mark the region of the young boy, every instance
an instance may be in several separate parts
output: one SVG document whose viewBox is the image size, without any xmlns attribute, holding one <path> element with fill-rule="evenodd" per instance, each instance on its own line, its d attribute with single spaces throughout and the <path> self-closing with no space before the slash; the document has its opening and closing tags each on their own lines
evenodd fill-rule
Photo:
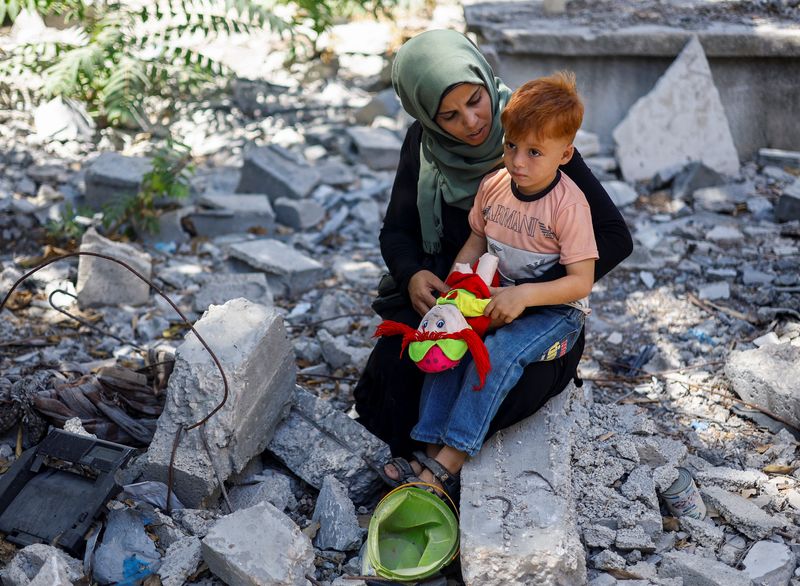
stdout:
<svg viewBox="0 0 800 586">
<path fill-rule="evenodd" d="M 561 357 L 572 347 L 582 328 L 588 310 L 588 298 L 594 279 L 594 262 L 598 257 L 589 207 L 581 190 L 558 168 L 572 158 L 574 148 L 572 143 L 582 121 L 583 109 L 572 73 L 560 73 L 528 82 L 515 91 L 501 116 L 505 134 L 503 168 L 483 178 L 469 216 L 472 233 L 454 262 L 472 264 L 487 250 L 499 257 L 500 288 L 492 290 L 492 300 L 484 312 L 497 324 L 505 324 L 485 339 L 492 366 L 482 390 L 473 390 L 479 380 L 472 360 L 464 360 L 454 369 L 426 377 L 422 392 L 419 421 L 412 432 L 412 438 L 429 444 L 428 454 L 451 470 L 459 469 L 466 456 L 478 453 L 496 411 L 529 363 Z M 565 266 L 567 275 L 549 282 L 514 284 L 540 276 L 557 262 Z M 423 456 L 423 465 L 438 464 Z"/>
</svg>

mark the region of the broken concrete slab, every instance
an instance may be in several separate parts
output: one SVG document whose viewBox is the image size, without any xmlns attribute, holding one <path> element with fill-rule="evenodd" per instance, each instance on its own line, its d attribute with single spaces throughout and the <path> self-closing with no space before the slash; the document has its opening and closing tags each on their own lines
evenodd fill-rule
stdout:
<svg viewBox="0 0 800 586">
<path fill-rule="evenodd" d="M 314 540 L 314 545 L 323 550 L 349 551 L 359 549 L 365 531 L 358 524 L 355 507 L 348 495 L 347 487 L 337 480 L 334 476 L 329 475 L 324 478 L 311 521 L 320 522 L 320 528 Z"/>
<path fill-rule="evenodd" d="M 400 151 L 402 143 L 395 133 L 387 129 L 381 128 L 359 127 L 348 127 L 346 131 L 353 142 L 353 149 L 360 160 L 373 170 L 388 170 L 395 169 L 399 161 Z"/>
<path fill-rule="evenodd" d="M 794 574 L 796 560 L 796 556 L 786 544 L 769 541 L 759 541 L 753 545 L 742 561 L 743 570 L 758 586 L 786 586 Z"/>
<path fill-rule="evenodd" d="M 774 211 L 776 220 L 780 222 L 787 222 L 800 219 L 800 196 L 793 193 L 785 192 L 780 195 L 779 199 Z"/>
<path fill-rule="evenodd" d="M 596 548 L 608 548 L 614 543 L 616 536 L 616 530 L 606 526 L 597 524 L 584 528 L 583 533 L 584 542 L 587 547 Z"/>
<path fill-rule="evenodd" d="M 266 501 L 253 507 L 238 511 L 219 520 L 211 529 L 202 541 L 202 556 L 212 572 L 226 583 L 239 586 L 261 586 L 275 584 L 290 586 L 307 586 L 306 574 L 314 575 L 314 550 L 309 539 L 290 518 Z"/>
<path fill-rule="evenodd" d="M 767 481 L 769 477 L 761 471 L 752 469 L 741 470 L 725 467 L 706 467 L 695 472 L 693 476 L 701 485 L 712 484 L 724 488 L 734 490 L 739 490 L 747 488 L 754 488 Z"/>
<path fill-rule="evenodd" d="M 659 577 L 678 577 L 683 579 L 685 584 L 690 584 L 694 586 L 752 586 L 752 581 L 746 574 L 720 562 L 701 556 L 678 551 L 672 551 L 664 554 L 659 573 Z"/>
<path fill-rule="evenodd" d="M 200 539 L 194 536 L 189 536 L 170 545 L 167 549 L 158 572 L 162 586 L 181 586 L 186 583 L 186 578 L 195 573 L 202 560 L 201 543 Z"/>
<path fill-rule="evenodd" d="M 319 490 L 326 475 L 332 475 L 348 487 L 350 498 L 358 505 L 374 497 L 375 492 L 383 483 L 375 471 L 392 457 L 386 444 L 368 432 L 365 428 L 342 412 L 335 409 L 327 402 L 298 386 L 295 391 L 295 401 L 290 412 L 278 427 L 268 449 L 295 474 Z"/>
<path fill-rule="evenodd" d="M 703 188 L 721 185 L 726 182 L 724 177 L 716 171 L 703 164 L 702 162 L 695 161 L 690 163 L 681 171 L 677 174 L 673 180 L 672 187 L 672 195 L 674 198 L 687 199 L 697 190 Z"/>
<path fill-rule="evenodd" d="M 638 196 L 634 188 L 624 181 L 603 181 L 602 185 L 608 193 L 615 205 L 619 208 L 624 207 L 633 203 L 637 200 Z"/>
<path fill-rule="evenodd" d="M 266 273 L 270 284 L 276 294 L 294 296 L 313 288 L 323 276 L 325 269 L 322 264 L 280 241 L 272 239 L 261 239 L 233 244 L 230 248 L 230 255 Z"/>
<path fill-rule="evenodd" d="M 200 289 L 194 294 L 193 306 L 194 310 L 200 312 L 207 310 L 210 305 L 221 305 L 234 298 L 242 297 L 256 303 L 269 307 L 273 306 L 273 296 L 265 275 L 261 273 L 239 273 L 219 274 L 202 274 L 197 279 L 201 284 Z"/>
<path fill-rule="evenodd" d="M 281 224 L 292 228 L 296 230 L 304 230 L 316 225 L 324 219 L 326 212 L 324 207 L 315 201 L 311 199 L 298 200 L 285 197 L 282 197 L 275 200 L 274 205 L 277 221 Z"/>
<path fill-rule="evenodd" d="M 89 166 L 86 173 L 85 182 L 86 189 L 85 196 L 86 203 L 93 211 L 100 211 L 108 204 L 137 195 L 144 177 L 152 168 L 152 162 L 150 158 L 125 156 L 115 152 L 106 152 L 99 155 Z"/>
<path fill-rule="evenodd" d="M 655 545 L 650 537 L 641 526 L 629 528 L 622 528 L 617 530 L 614 546 L 621 551 L 627 551 L 636 550 L 649 553 L 655 551 Z"/>
<path fill-rule="evenodd" d="M 245 150 L 241 177 L 236 191 L 240 193 L 262 193 L 267 195 L 272 202 L 281 197 L 300 199 L 306 197 L 319 182 L 320 178 L 319 173 L 302 158 L 287 150 L 276 145 L 271 145 L 260 147 L 250 147 Z"/>
<path fill-rule="evenodd" d="M 716 550 L 721 546 L 725 538 L 724 531 L 708 520 L 700 520 L 686 515 L 680 518 L 680 524 L 682 529 L 687 532 L 698 545 Z"/>
<path fill-rule="evenodd" d="M 770 515 L 752 502 L 738 495 L 714 486 L 706 486 L 701 488 L 701 493 L 708 504 L 712 505 L 734 528 L 751 539 L 760 539 L 766 537 L 775 529 L 786 526 L 787 521 L 784 517 Z"/>
<path fill-rule="evenodd" d="M 725 374 L 731 382 L 734 391 L 744 400 L 764 408 L 800 427 L 800 390 L 796 383 L 800 378 L 800 348 L 789 343 L 770 345 L 751 350 L 734 351 L 729 354 L 725 367 Z"/>
<path fill-rule="evenodd" d="M 739 159 L 725 112 L 700 41 L 694 36 L 658 81 L 652 91 L 634 104 L 625 118 L 613 131 L 620 167 L 626 182 L 648 179 L 670 167 L 683 165 L 692 161 L 699 161 L 718 172 L 729 175 L 738 174 Z"/>
<path fill-rule="evenodd" d="M 84 576 L 82 563 L 78 560 L 72 558 L 64 552 L 52 546 L 41 544 L 32 544 L 19 550 L 12 560 L 4 567 L 0 568 L 0 577 L 6 586 L 29 586 L 30 581 L 35 579 L 47 564 L 53 565 L 52 557 L 58 560 L 56 563 L 60 569 L 66 568 L 66 574 L 71 582 L 76 582 Z"/>
<path fill-rule="evenodd" d="M 656 494 L 652 471 L 649 466 L 639 466 L 630 472 L 626 480 L 620 488 L 620 492 L 628 498 L 632 500 L 639 500 L 651 508 L 658 509 L 658 498 Z"/>
<path fill-rule="evenodd" d="M 350 345 L 346 337 L 342 335 L 333 337 L 326 329 L 322 329 L 317 332 L 317 337 L 320 344 L 322 354 L 325 360 L 332 368 L 337 369 L 347 366 L 351 366 L 360 371 L 365 366 L 372 349 L 365 347 L 355 347 Z"/>
<path fill-rule="evenodd" d="M 274 232 L 276 215 L 268 197 L 263 194 L 207 194 L 199 198 L 197 209 L 187 217 L 198 236 L 212 238 L 227 234 L 254 231 L 261 235 L 268 234 Z"/>
<path fill-rule="evenodd" d="M 711 300 L 726 299 L 730 298 L 730 286 L 728 282 L 722 281 L 714 282 L 698 286 L 698 297 L 702 300 Z"/>
<path fill-rule="evenodd" d="M 224 480 L 234 472 L 240 472 L 253 456 L 262 452 L 271 438 L 277 423 L 282 419 L 290 404 L 295 375 L 294 352 L 279 314 L 273 309 L 239 298 L 220 306 L 212 305 L 195 326 L 218 358 L 226 374 L 229 394 L 224 406 L 203 427 L 192 430 L 183 435 L 175 456 L 174 477 L 176 494 L 185 505 L 192 507 L 207 505 L 216 498 L 219 488 L 214 471 Z M 179 427 L 197 422 L 218 405 L 223 398 L 223 385 L 219 371 L 205 349 L 192 332 L 177 349 L 175 366 L 169 380 L 166 404 L 147 455 L 144 478 L 165 481 L 176 433 Z M 200 432 L 206 435 L 210 456 L 206 453 Z"/>
<path fill-rule="evenodd" d="M 571 482 L 570 455 L 572 447 L 571 418 L 571 403 L 576 400 L 580 392 L 572 386 L 553 398 L 536 414 L 512 427 L 497 433 L 483 447 L 477 456 L 467 461 L 462 471 L 461 506 L 461 549 L 462 571 L 466 584 L 486 586 L 519 583 L 545 582 L 555 584 L 578 584 L 586 582 L 585 559 L 576 524 Z M 518 450 L 520 445 L 538 445 L 537 450 Z"/>
<path fill-rule="evenodd" d="M 789 168 L 800 169 L 800 152 L 787 150 L 768 148 L 762 148 L 758 150 L 758 161 L 762 166 L 773 165 L 782 168 Z"/>
<path fill-rule="evenodd" d="M 77 283 L 76 287 L 79 304 L 83 307 L 92 307 L 108 305 L 140 305 L 148 302 L 150 288 L 149 284 L 138 277 L 123 266 L 108 259 L 86 255 L 79 258 Z M 112 241 L 98 234 L 94 228 L 90 228 L 83 236 L 79 251 L 105 255 L 126 263 L 146 278 L 152 278 L 152 259 L 150 255 L 129 244 Z"/>
</svg>

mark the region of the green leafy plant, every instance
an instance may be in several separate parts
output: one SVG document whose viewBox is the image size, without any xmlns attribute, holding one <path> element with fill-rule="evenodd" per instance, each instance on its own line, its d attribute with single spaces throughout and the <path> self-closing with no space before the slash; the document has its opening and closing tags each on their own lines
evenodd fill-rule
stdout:
<svg viewBox="0 0 800 586">
<path fill-rule="evenodd" d="M 138 193 L 134 196 L 123 198 L 105 208 L 104 213 L 103 224 L 110 236 L 117 235 L 124 226 L 135 234 L 144 232 L 155 233 L 159 230 L 158 219 L 161 212 L 159 206 L 188 196 L 190 191 L 190 179 L 195 167 L 191 163 L 191 151 L 190 147 L 169 137 L 164 146 L 156 152 L 152 160 L 152 168 L 144 177 Z"/>
<path fill-rule="evenodd" d="M 209 41 L 222 35 L 247 32 L 267 27 L 294 40 L 300 25 L 308 22 L 316 35 L 331 25 L 336 15 L 355 10 L 383 11 L 398 0 L 158 0 L 139 5 L 121 0 L 0 0 L 0 15 L 13 19 L 18 16 L 22 3 L 44 16 L 57 15 L 69 23 L 78 23 L 82 31 L 70 43 L 64 40 L 23 44 L 15 47 L 0 64 L 0 75 L 6 79 L 5 93 L 14 93 L 9 81 L 25 71 L 40 74 L 45 82 L 41 90 L 43 97 L 63 96 L 83 100 L 89 105 L 90 112 L 101 124 L 135 127 L 148 127 L 143 105 L 147 97 L 156 96 L 172 99 L 198 93 L 214 82 L 231 77 L 231 72 L 221 63 L 190 46 L 190 38 Z M 288 16 L 278 16 L 278 4 L 291 9 Z M 7 96 L 6 102 L 13 102 L 13 96 Z"/>
<path fill-rule="evenodd" d="M 62 242 L 76 241 L 80 238 L 87 228 L 87 224 L 78 220 L 79 217 L 91 217 L 92 213 L 87 210 L 74 208 L 71 203 L 67 202 L 64 206 L 60 219 L 52 219 L 47 222 L 44 227 L 48 237 L 55 241 Z"/>
</svg>

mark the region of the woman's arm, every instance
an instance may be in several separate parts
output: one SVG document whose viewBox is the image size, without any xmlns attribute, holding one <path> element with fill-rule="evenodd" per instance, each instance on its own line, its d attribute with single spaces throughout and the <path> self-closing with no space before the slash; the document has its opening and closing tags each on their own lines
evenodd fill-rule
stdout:
<svg viewBox="0 0 800 586">
<path fill-rule="evenodd" d="M 633 247 L 631 235 L 620 213 L 603 187 L 585 163 L 579 152 L 575 149 L 572 159 L 561 168 L 576 184 L 583 192 L 590 206 L 592 221 L 599 257 L 595 263 L 594 278 L 596 282 L 631 254 Z M 558 264 L 535 279 L 520 280 L 515 283 L 539 282 L 550 281 L 567 275 L 563 265 Z"/>
</svg>

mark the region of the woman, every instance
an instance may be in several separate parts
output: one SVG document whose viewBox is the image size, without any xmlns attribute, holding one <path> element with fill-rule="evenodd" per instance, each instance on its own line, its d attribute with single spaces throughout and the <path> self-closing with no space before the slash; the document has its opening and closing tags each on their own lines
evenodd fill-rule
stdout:
<svg viewBox="0 0 800 586">
<path fill-rule="evenodd" d="M 448 290 L 443 280 L 470 232 L 467 215 L 482 177 L 502 165 L 503 133 L 499 118 L 511 92 L 496 76 L 476 47 L 459 32 L 445 30 L 427 31 L 408 41 L 396 55 L 391 80 L 405 110 L 416 120 L 407 132 L 380 237 L 381 252 L 400 293 L 397 306 L 381 310 L 381 316 L 416 328 L 421 317 L 435 302 L 435 296 Z M 400 357 L 400 337 L 379 338 L 354 393 L 360 423 L 389 444 L 394 455 L 408 456 L 417 446 L 408 436 L 417 419 L 423 374 L 407 356 Z M 499 409 L 486 437 L 534 413 L 553 396 L 561 392 L 574 375 L 584 347 L 583 332 L 572 350 L 561 359 L 531 364 Z M 560 168 L 582 189 L 591 208 L 593 225 L 600 258 L 595 265 L 595 281 L 603 276 L 632 252 L 632 240 L 623 219 L 597 179 L 593 176 L 577 151 L 570 162 Z M 538 280 L 547 281 L 564 275 L 564 268 L 558 265 Z M 384 471 L 395 480 L 410 472 L 392 465 Z"/>
</svg>

